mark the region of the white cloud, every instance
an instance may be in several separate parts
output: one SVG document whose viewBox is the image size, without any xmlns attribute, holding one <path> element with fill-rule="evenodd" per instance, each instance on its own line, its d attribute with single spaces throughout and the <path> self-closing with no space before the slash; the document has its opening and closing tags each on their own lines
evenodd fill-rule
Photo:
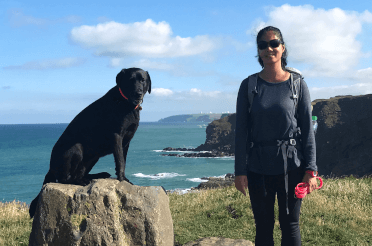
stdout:
<svg viewBox="0 0 372 246">
<path fill-rule="evenodd" d="M 170 70 L 174 67 L 171 65 L 163 62 L 159 62 L 151 61 L 147 59 L 140 59 L 142 60 L 135 61 L 132 66 L 135 67 L 139 67 L 143 69 L 161 70 Z"/>
<path fill-rule="evenodd" d="M 190 89 L 189 94 L 194 97 L 197 96 L 197 97 L 201 97 L 206 98 L 206 97 L 210 98 L 214 98 L 220 95 L 222 93 L 219 91 L 203 91 L 199 89 L 195 88 L 191 88 L 193 89 Z"/>
<path fill-rule="evenodd" d="M 60 18 L 53 20 L 45 18 L 39 18 L 28 15 L 23 14 L 22 10 L 20 9 L 11 9 L 7 11 L 9 21 L 12 27 L 18 27 L 30 25 L 43 26 L 50 24 L 55 24 L 61 22 L 73 23 L 77 23 L 81 21 L 81 17 L 73 15 L 68 16 Z"/>
<path fill-rule="evenodd" d="M 194 100 L 199 99 L 197 100 L 210 98 L 216 98 L 221 95 L 221 91 L 202 91 L 201 89 L 193 88 L 188 91 L 173 91 L 169 89 L 161 88 L 153 88 L 151 92 L 151 95 L 158 96 L 166 96 L 171 100 Z"/>
<path fill-rule="evenodd" d="M 372 83 L 357 83 L 355 84 L 349 85 L 345 85 L 330 87 L 324 87 L 320 88 L 316 87 L 309 88 L 310 93 L 312 101 L 316 99 L 329 99 L 330 97 L 334 97 L 340 95 L 349 95 L 356 96 L 360 95 L 371 94 L 372 92 Z"/>
<path fill-rule="evenodd" d="M 113 67 L 117 67 L 121 66 L 122 62 L 123 59 L 119 58 L 111 58 L 110 61 L 110 66 Z"/>
<path fill-rule="evenodd" d="M 361 80 L 365 80 L 367 82 L 372 83 L 372 69 L 370 66 L 369 68 L 358 70 L 356 74 L 356 78 L 360 79 Z"/>
<path fill-rule="evenodd" d="M 278 7 L 269 8 L 268 15 L 268 21 L 264 24 L 258 20 L 252 30 L 271 25 L 277 27 L 281 30 L 289 52 L 289 60 L 310 65 L 309 69 L 302 72 L 307 76 L 319 76 L 340 77 L 350 73 L 364 55 L 361 50 L 361 44 L 357 41 L 356 36 L 362 32 L 362 24 L 367 22 L 372 23 L 372 14 L 367 10 L 362 13 L 346 11 L 339 8 L 329 9 L 331 10 L 315 9 L 311 5 L 297 6 L 291 6 L 287 4 Z"/>
<path fill-rule="evenodd" d="M 174 66 L 164 62 L 159 62 L 147 59 L 141 59 L 130 63 L 132 64 L 127 67 L 137 67 L 146 70 L 171 70 L 175 67 Z M 126 60 L 123 58 L 115 58 L 115 57 L 110 59 L 110 67 L 120 67 L 124 65 L 128 65 L 128 61 L 124 61 Z"/>
<path fill-rule="evenodd" d="M 173 95 L 173 91 L 169 89 L 161 88 L 154 88 L 151 90 L 151 94 L 157 96 L 168 96 Z"/>
<path fill-rule="evenodd" d="M 192 88 L 190 91 L 191 96 L 192 95 L 196 95 L 201 96 L 202 94 L 201 90 L 196 88 Z"/>
<path fill-rule="evenodd" d="M 18 27 L 28 25 L 44 25 L 48 22 L 47 21 L 46 19 L 38 18 L 32 16 L 26 15 L 23 14 L 21 10 L 17 9 L 12 9 L 8 10 L 8 17 L 12 27 Z"/>
<path fill-rule="evenodd" d="M 11 69 L 32 70 L 38 70 L 55 69 L 72 67 L 82 65 L 85 61 L 85 59 L 79 58 L 74 58 L 68 57 L 70 58 L 53 59 L 37 61 L 34 61 L 28 62 L 22 65 L 11 66 L 7 66 L 3 68 L 5 69 Z"/>
<path fill-rule="evenodd" d="M 113 21 L 93 26 L 89 26 L 85 25 L 71 29 L 70 39 L 85 48 L 94 50 L 94 54 L 98 56 L 119 57 L 128 57 L 135 56 L 164 58 L 165 57 L 177 57 L 199 55 L 213 50 L 218 47 L 218 41 L 206 35 L 200 36 L 183 38 L 179 36 L 172 36 L 172 31 L 170 25 L 165 21 L 157 23 L 148 18 L 146 21 L 127 24 L 118 23 Z"/>
</svg>

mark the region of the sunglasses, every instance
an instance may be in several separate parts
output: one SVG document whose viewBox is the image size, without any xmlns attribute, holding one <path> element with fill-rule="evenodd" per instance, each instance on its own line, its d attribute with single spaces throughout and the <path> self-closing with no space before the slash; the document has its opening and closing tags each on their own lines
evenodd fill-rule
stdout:
<svg viewBox="0 0 372 246">
<path fill-rule="evenodd" d="M 280 44 L 283 44 L 283 42 L 278 39 L 273 39 L 275 40 L 270 40 L 269 42 L 263 41 L 259 41 L 258 44 L 257 43 L 259 49 L 262 50 L 266 49 L 269 46 L 273 48 L 275 48 L 279 47 Z"/>
</svg>

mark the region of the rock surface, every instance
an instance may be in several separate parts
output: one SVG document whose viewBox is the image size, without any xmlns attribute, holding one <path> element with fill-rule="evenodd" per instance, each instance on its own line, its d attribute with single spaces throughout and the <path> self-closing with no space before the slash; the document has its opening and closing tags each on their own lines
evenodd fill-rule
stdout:
<svg viewBox="0 0 372 246">
<path fill-rule="evenodd" d="M 254 246 L 254 244 L 250 241 L 242 239 L 233 239 L 218 237 L 205 237 L 207 238 L 202 238 L 195 241 L 189 242 L 183 245 L 184 246 Z"/>
<path fill-rule="evenodd" d="M 193 188 L 190 189 L 192 190 L 196 190 L 211 189 L 228 187 L 229 186 L 234 185 L 235 177 L 235 175 L 233 174 L 227 174 L 226 173 L 225 178 L 221 178 L 211 177 L 208 178 L 204 177 L 200 179 L 204 179 L 209 181 L 206 182 L 203 182 L 198 185 L 197 187 Z"/>
<path fill-rule="evenodd" d="M 173 223 L 169 207 L 169 198 L 161 187 L 140 187 L 113 179 L 98 179 L 86 186 L 82 186 L 53 183 L 46 184 L 43 188 L 34 219 L 29 245 L 96 245 L 126 245 L 130 246 L 145 245 L 174 245 Z"/>
</svg>

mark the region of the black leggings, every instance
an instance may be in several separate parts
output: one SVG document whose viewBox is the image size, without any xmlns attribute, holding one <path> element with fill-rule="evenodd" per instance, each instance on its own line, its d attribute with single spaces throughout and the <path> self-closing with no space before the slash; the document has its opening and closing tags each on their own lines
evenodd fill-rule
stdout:
<svg viewBox="0 0 372 246">
<path fill-rule="evenodd" d="M 286 208 L 286 198 L 284 174 L 278 175 L 264 175 L 252 172 L 248 172 L 248 186 L 250 198 L 256 226 L 256 232 L 255 245 L 259 246 L 263 245 L 268 246 L 274 245 L 273 236 L 274 222 L 275 224 L 274 211 L 275 195 L 277 193 L 279 209 L 279 221 L 282 232 L 281 246 L 297 246 L 301 245 L 301 237 L 299 225 L 299 218 L 302 200 L 294 197 L 294 190 L 297 184 L 301 182 L 305 173 L 302 168 L 298 168 L 288 172 L 288 203 L 289 215 L 287 215 Z"/>
</svg>

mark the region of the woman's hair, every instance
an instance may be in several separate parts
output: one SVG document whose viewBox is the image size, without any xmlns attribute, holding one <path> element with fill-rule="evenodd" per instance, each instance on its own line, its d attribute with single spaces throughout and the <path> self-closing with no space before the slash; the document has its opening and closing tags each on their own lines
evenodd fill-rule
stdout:
<svg viewBox="0 0 372 246">
<path fill-rule="evenodd" d="M 257 45 L 259 41 L 260 41 L 263 35 L 270 31 L 273 31 L 276 36 L 281 40 L 282 44 L 285 44 L 283 37 L 280 30 L 278 28 L 271 26 L 267 26 L 259 31 L 257 35 L 256 42 Z M 282 55 L 281 60 L 281 66 L 284 71 L 287 64 L 287 62 L 288 50 L 286 46 L 285 49 L 285 50 Z M 255 57 L 258 57 L 258 60 L 263 69 L 264 65 L 264 64 L 259 54 Z M 258 50 L 258 47 L 257 48 Z"/>
</svg>

